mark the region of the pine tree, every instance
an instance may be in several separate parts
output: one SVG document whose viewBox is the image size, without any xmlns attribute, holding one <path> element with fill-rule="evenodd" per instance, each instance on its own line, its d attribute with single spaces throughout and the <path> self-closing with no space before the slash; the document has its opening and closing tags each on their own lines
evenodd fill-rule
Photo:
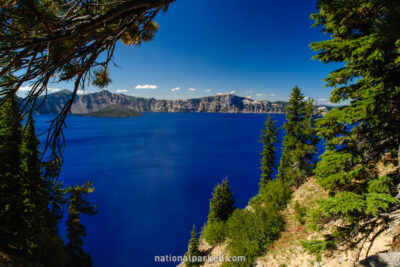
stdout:
<svg viewBox="0 0 400 267">
<path fill-rule="evenodd" d="M 21 174 L 20 169 L 22 161 L 22 157 L 20 150 L 22 135 L 22 119 L 19 108 L 19 100 L 15 94 L 10 94 L 4 99 L 4 103 L 0 107 L 0 195 L 0 245 L 8 249 L 10 245 L 19 249 L 24 248 L 25 242 L 22 233 L 24 226 L 22 222 L 24 206 L 23 208 Z"/>
<path fill-rule="evenodd" d="M 230 188 L 227 177 L 222 182 L 215 187 L 210 200 L 210 207 L 207 224 L 203 230 L 203 237 L 208 243 L 212 245 L 216 245 L 224 241 L 226 234 L 226 227 L 225 223 L 236 208 L 234 207 L 235 201 L 233 194 L 230 190 Z"/>
<path fill-rule="evenodd" d="M 317 166 L 315 173 L 320 184 L 330 192 L 329 196 L 321 200 L 319 207 L 313 213 L 315 222 L 323 224 L 328 220 L 341 219 L 342 227 L 336 229 L 336 233 L 328 238 L 337 242 L 350 241 L 354 244 L 370 238 L 374 240 L 378 234 L 388 227 L 388 213 L 398 208 L 398 200 L 392 196 L 396 190 L 394 182 L 398 183 L 399 173 L 380 175 L 376 168 L 376 164 L 386 158 L 396 159 L 400 142 L 400 37 L 398 29 L 400 28 L 400 3 L 396 0 L 383 1 L 361 0 L 341 0 L 335 1 L 321 0 L 318 5 L 319 13 L 312 15 L 316 27 L 321 26 L 324 33 L 330 36 L 329 40 L 310 44 L 312 48 L 319 53 L 315 57 L 324 63 L 333 62 L 343 62 L 343 67 L 334 71 L 325 79 L 327 86 L 334 87 L 329 100 L 334 103 L 348 103 L 348 105 L 333 109 L 317 122 L 319 133 L 326 141 L 326 150 Z M 352 233 L 361 233 L 358 239 L 350 238 Z"/>
<path fill-rule="evenodd" d="M 225 222 L 233 212 L 235 209 L 234 205 L 235 201 L 233 194 L 230 190 L 229 182 L 226 177 L 222 182 L 222 183 L 217 185 L 214 189 L 214 191 L 212 195 L 212 199 L 210 201 L 210 210 L 208 216 L 208 223 L 211 223 L 220 221 Z"/>
<path fill-rule="evenodd" d="M 264 127 L 261 131 L 260 140 L 259 142 L 263 145 L 263 151 L 259 153 L 262 157 L 260 161 L 262 166 L 260 168 L 262 172 L 261 177 L 260 183 L 260 187 L 264 186 L 268 181 L 272 180 L 272 174 L 275 167 L 275 152 L 276 150 L 275 145 L 277 141 L 278 128 L 275 126 L 275 122 L 271 120 L 271 116 L 269 116 L 265 123 Z"/>
<path fill-rule="evenodd" d="M 56 180 L 62 161 L 41 163 L 39 143 L 35 133 L 34 121 L 32 117 L 28 118 L 23 131 L 19 99 L 11 92 L 6 98 L 2 99 L 3 103 L 0 107 L 0 236 L 0 249 L 11 254 L 15 253 L 24 260 L 45 266 L 90 266 L 90 256 L 82 250 L 83 238 L 86 234 L 84 226 L 80 222 L 81 214 L 93 215 L 95 210 L 83 197 L 94 190 L 91 183 L 68 189 L 69 195 L 69 217 L 67 221 L 69 242 L 68 241 L 67 253 L 63 241 L 58 232 L 58 224 L 63 216 L 63 207 L 66 203 L 66 189 Z"/>
<path fill-rule="evenodd" d="M 314 113 L 315 107 L 312 100 L 307 100 L 296 85 L 293 89 L 289 99 L 289 105 L 285 108 L 287 121 L 283 127 L 286 133 L 282 143 L 282 154 L 277 177 L 292 186 L 298 187 L 303 182 L 305 178 L 311 174 L 314 163 L 313 159 L 316 152 L 316 145 L 318 141 L 314 127 Z"/>
<path fill-rule="evenodd" d="M 186 256 L 189 258 L 187 259 L 195 259 L 197 260 L 188 261 L 184 264 L 188 267 L 194 266 L 198 266 L 202 263 L 199 261 L 197 261 L 199 255 L 200 257 L 201 255 L 201 253 L 199 249 L 199 241 L 197 237 L 196 229 L 194 224 L 193 227 L 191 234 L 191 238 L 189 242 L 188 252 Z"/>
<path fill-rule="evenodd" d="M 69 195 L 68 202 L 69 203 L 68 210 L 68 218 L 66 222 L 68 243 L 67 242 L 66 247 L 73 256 L 75 260 L 75 266 L 91 266 L 91 259 L 89 254 L 84 251 L 83 246 L 83 240 L 87 234 L 84 225 L 80 223 L 81 215 L 89 215 L 91 216 L 96 214 L 96 206 L 91 206 L 89 202 L 84 199 L 86 195 L 94 191 L 94 187 L 92 187 L 92 182 L 88 182 L 80 186 L 78 185 L 74 187 L 70 186 L 68 190 Z"/>
<path fill-rule="evenodd" d="M 33 118 L 29 117 L 27 123 L 26 128 L 23 134 L 21 149 L 22 159 L 21 174 L 23 183 L 22 186 L 22 194 L 24 206 L 24 212 L 25 236 L 29 246 L 28 250 L 35 258 L 40 258 L 40 254 L 43 245 L 46 241 L 44 240 L 49 230 L 46 221 L 46 217 L 50 214 L 48 209 L 49 203 L 48 192 L 41 171 L 42 166 L 39 149 L 39 141 L 36 136 Z"/>
</svg>

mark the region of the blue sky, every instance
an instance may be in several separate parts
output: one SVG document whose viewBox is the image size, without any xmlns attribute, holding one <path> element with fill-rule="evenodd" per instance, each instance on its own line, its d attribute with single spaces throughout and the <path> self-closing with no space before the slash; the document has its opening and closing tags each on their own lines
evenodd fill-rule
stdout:
<svg viewBox="0 0 400 267">
<path fill-rule="evenodd" d="M 111 67 L 112 84 L 107 90 L 114 92 L 122 92 L 128 95 L 169 99 L 191 98 L 233 92 L 238 95 L 260 100 L 287 100 L 293 86 L 298 84 L 306 96 L 312 97 L 322 104 L 328 99 L 331 89 L 324 87 L 323 77 L 339 66 L 331 64 L 325 65 L 310 58 L 315 54 L 308 46 L 312 42 L 328 38 L 320 33 L 320 29 L 311 28 L 310 14 L 316 12 L 316 0 L 299 1 L 295 0 L 280 1 L 262 0 L 203 0 L 199 1 L 177 0 L 170 7 L 167 13 L 158 16 L 157 21 L 161 27 L 154 40 L 136 48 L 129 47 L 119 44 L 116 49 L 114 60 L 120 68 Z M 52 88 L 71 89 L 73 84 L 54 84 Z M 90 86 L 86 93 L 100 90 Z"/>
</svg>

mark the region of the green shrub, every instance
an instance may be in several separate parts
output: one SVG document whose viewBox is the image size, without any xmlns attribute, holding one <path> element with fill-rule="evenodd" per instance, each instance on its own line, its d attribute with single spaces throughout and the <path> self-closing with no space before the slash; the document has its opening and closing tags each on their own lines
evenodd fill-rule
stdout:
<svg viewBox="0 0 400 267">
<path fill-rule="evenodd" d="M 202 237 L 211 245 L 217 245 L 223 242 L 226 236 L 226 223 L 222 221 L 213 221 L 215 222 L 208 223 L 203 229 Z"/>
<path fill-rule="evenodd" d="M 327 235 L 324 240 L 315 240 L 305 241 L 301 241 L 301 246 L 310 254 L 312 254 L 316 255 L 317 261 L 320 262 L 321 260 L 321 253 L 326 250 L 332 249 L 334 245 L 333 239 L 331 238 Z"/>
<path fill-rule="evenodd" d="M 276 179 L 278 180 L 273 180 L 269 181 L 264 185 L 260 188 L 259 196 L 261 201 L 266 204 L 269 204 L 279 210 L 283 210 L 286 206 L 291 197 L 291 192 L 289 186 L 282 181 L 281 179 Z"/>
<path fill-rule="evenodd" d="M 302 225 L 306 224 L 305 223 L 305 219 L 304 219 L 306 212 L 306 208 L 301 206 L 299 202 L 297 201 L 296 200 L 294 207 L 295 213 L 295 217 L 298 222 Z"/>
<path fill-rule="evenodd" d="M 254 211 L 242 210 L 236 210 L 228 220 L 227 223 L 228 234 L 227 232 L 229 250 L 232 256 L 246 256 L 246 262 L 243 263 L 235 262 L 233 266 L 251 266 L 256 257 L 262 255 L 273 242 L 274 241 L 279 238 L 281 232 L 284 228 L 284 221 L 278 210 L 273 206 L 268 204 L 263 207 L 256 206 Z"/>
</svg>

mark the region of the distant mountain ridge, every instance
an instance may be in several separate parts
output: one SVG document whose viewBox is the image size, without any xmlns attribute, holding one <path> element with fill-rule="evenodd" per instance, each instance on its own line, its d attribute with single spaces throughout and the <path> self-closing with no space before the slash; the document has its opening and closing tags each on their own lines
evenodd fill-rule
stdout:
<svg viewBox="0 0 400 267">
<path fill-rule="evenodd" d="M 161 100 L 153 98 L 145 98 L 113 93 L 106 90 L 101 91 L 84 95 L 77 95 L 71 109 L 71 113 L 78 114 L 87 113 L 101 110 L 111 105 L 119 105 L 141 112 L 200 112 L 223 113 L 284 113 L 284 106 L 283 102 L 275 103 L 268 101 L 259 101 L 237 96 L 232 94 L 228 94 L 183 100 Z M 35 113 L 40 114 L 56 114 L 60 112 L 65 104 L 71 96 L 72 92 L 68 90 L 63 90 L 56 93 L 48 94 L 44 102 Z"/>
</svg>

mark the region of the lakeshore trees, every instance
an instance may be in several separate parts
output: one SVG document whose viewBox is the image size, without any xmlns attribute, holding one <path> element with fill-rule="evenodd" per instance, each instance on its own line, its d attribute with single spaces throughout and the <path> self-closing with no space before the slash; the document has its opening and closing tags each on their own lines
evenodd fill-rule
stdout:
<svg viewBox="0 0 400 267">
<path fill-rule="evenodd" d="M 238 256 L 246 256 L 246 262 L 237 262 L 232 266 L 251 266 L 256 258 L 264 253 L 273 242 L 278 239 L 285 226 L 285 222 L 281 214 L 291 197 L 291 188 L 300 186 L 311 173 L 314 165 L 314 155 L 316 151 L 316 144 L 319 140 L 316 136 L 314 125 L 315 107 L 312 100 L 306 100 L 297 85 L 291 95 L 289 104 L 286 108 L 287 121 L 283 127 L 286 133 L 283 143 L 283 151 L 278 176 L 273 180 L 273 171 L 275 167 L 275 156 L 278 130 L 270 115 L 267 119 L 261 132 L 260 139 L 263 148 L 260 154 L 261 170 L 260 188 L 258 195 L 253 198 L 246 209 L 232 209 L 232 197 L 226 180 L 214 189 L 213 197 L 210 202 L 210 211 L 207 224 L 203 231 L 203 237 L 210 245 L 217 245 L 226 239 L 231 255 Z M 303 224 L 304 209 L 298 206 L 299 219 Z"/>
<path fill-rule="evenodd" d="M 93 183 L 87 182 L 83 185 L 77 185 L 73 187 L 71 186 L 67 189 L 68 197 L 68 218 L 66 222 L 68 243 L 66 245 L 67 250 L 77 259 L 76 262 L 82 261 L 82 266 L 91 266 L 91 259 L 89 254 L 84 251 L 83 246 L 83 238 L 87 236 L 86 230 L 84 226 L 81 222 L 81 215 L 86 214 L 91 216 L 95 215 L 97 211 L 95 206 L 91 206 L 89 202 L 84 199 L 86 195 L 94 191 Z"/>
<path fill-rule="evenodd" d="M 47 266 L 91 266 L 90 257 L 84 253 L 71 253 L 64 246 L 58 232 L 58 224 L 63 216 L 62 209 L 65 204 L 70 203 L 68 211 L 70 220 L 67 220 L 69 237 L 67 248 L 78 243 L 77 248 L 83 251 L 81 246 L 85 235 L 84 228 L 79 222 L 79 216 L 83 214 L 94 215 L 90 206 L 83 198 L 86 194 L 91 192 L 94 188 L 86 186 L 69 187 L 68 191 L 62 188 L 60 183 L 54 178 L 54 164 L 41 161 L 38 140 L 35 133 L 33 117 L 26 118 L 24 128 L 20 108 L 19 100 L 15 95 L 11 95 L 0 108 L 0 245 L 0 250 L 11 255 L 19 255 L 19 260 L 24 264 L 35 263 Z M 70 197 L 66 199 L 66 193 L 70 193 Z"/>
<path fill-rule="evenodd" d="M 341 0 L 335 1 L 321 0 L 318 4 L 319 12 L 312 15 L 315 27 L 321 27 L 323 32 L 330 36 L 329 40 L 314 43 L 310 46 L 319 53 L 314 57 L 324 63 L 335 62 L 343 62 L 343 67 L 331 72 L 325 80 L 327 85 L 335 88 L 331 94 L 330 101 L 334 103 L 348 102 L 348 105 L 332 109 L 318 123 L 319 133 L 326 141 L 326 150 L 317 166 L 315 173 L 320 184 L 329 192 L 329 196 L 321 200 L 319 206 L 313 213 L 313 221 L 321 224 L 331 220 L 341 219 L 344 227 L 337 228 L 335 234 L 328 237 L 332 241 L 353 245 L 368 239 L 374 240 L 376 236 L 389 226 L 390 213 L 398 208 L 398 201 L 394 196 L 400 177 L 399 170 L 383 175 L 375 168 L 379 161 L 391 160 L 399 166 L 400 162 L 400 35 L 400 3 L 396 0 L 381 1 L 361 0 Z"/>
<path fill-rule="evenodd" d="M 272 175 L 273 171 L 276 166 L 275 159 L 276 146 L 277 140 L 278 129 L 275 125 L 276 122 L 272 121 L 271 116 L 268 116 L 263 129 L 261 130 L 260 141 L 259 141 L 262 145 L 263 150 L 259 153 L 262 157 L 260 160 L 261 166 L 260 168 L 262 172 L 261 175 L 260 186 L 267 184 L 267 182 L 273 179 Z"/>
<path fill-rule="evenodd" d="M 283 126 L 286 135 L 283 139 L 282 146 L 282 154 L 279 165 L 277 178 L 280 179 L 290 186 L 298 187 L 304 182 L 305 178 L 311 174 L 314 166 L 314 157 L 317 151 L 316 146 L 319 140 L 316 135 L 316 131 L 314 127 L 314 118 L 315 106 L 313 100 L 310 99 L 306 100 L 299 87 L 295 86 L 289 98 L 289 105 L 285 108 L 287 121 Z"/>
</svg>

